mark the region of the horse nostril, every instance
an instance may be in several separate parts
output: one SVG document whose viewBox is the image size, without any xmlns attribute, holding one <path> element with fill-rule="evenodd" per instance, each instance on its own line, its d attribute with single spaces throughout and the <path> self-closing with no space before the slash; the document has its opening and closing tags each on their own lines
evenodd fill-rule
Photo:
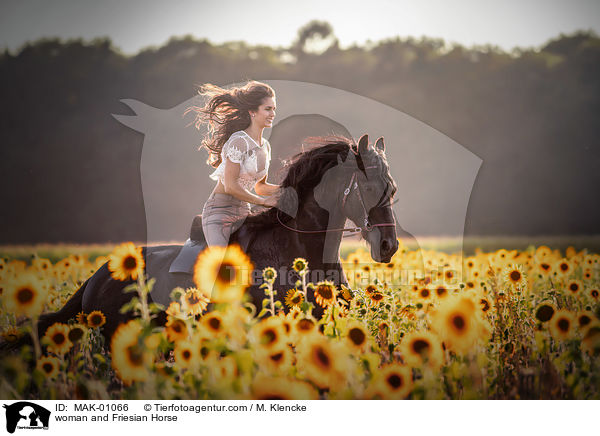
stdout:
<svg viewBox="0 0 600 436">
<path fill-rule="evenodd" d="M 388 240 L 386 239 L 384 239 L 381 244 L 381 249 L 382 253 L 386 253 L 388 252 L 390 248 L 390 244 Z"/>
</svg>

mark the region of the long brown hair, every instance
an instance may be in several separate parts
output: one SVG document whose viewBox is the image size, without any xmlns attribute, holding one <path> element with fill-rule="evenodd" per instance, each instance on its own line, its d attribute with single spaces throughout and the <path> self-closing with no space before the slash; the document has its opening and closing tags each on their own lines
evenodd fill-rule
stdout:
<svg viewBox="0 0 600 436">
<path fill-rule="evenodd" d="M 203 84 L 199 90 L 199 94 L 209 97 L 204 107 L 192 106 L 187 108 L 184 115 L 192 111 L 197 113 L 193 123 L 198 130 L 204 121 L 208 123 L 208 131 L 203 139 L 199 148 L 205 147 L 209 152 L 207 163 L 214 167 L 218 167 L 221 162 L 221 151 L 224 144 L 234 132 L 247 128 L 251 123 L 249 110 L 257 110 L 262 103 L 264 98 L 275 97 L 275 92 L 268 84 L 252 80 L 243 86 L 226 89 L 210 83 Z"/>
</svg>

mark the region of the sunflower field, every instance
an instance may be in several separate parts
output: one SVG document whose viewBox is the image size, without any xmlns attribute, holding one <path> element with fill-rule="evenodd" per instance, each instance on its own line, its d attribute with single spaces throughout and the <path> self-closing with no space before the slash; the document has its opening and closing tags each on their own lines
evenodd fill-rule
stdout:
<svg viewBox="0 0 600 436">
<path fill-rule="evenodd" d="M 600 399 L 600 255 L 571 247 L 564 252 L 544 246 L 518 250 L 477 251 L 471 257 L 432 250 L 411 250 L 403 244 L 388 264 L 373 263 L 368 252 L 361 247 L 345 255 L 342 262 L 350 287 L 338 289 L 328 280 L 309 282 L 310 263 L 298 257 L 291 266 L 298 277 L 295 288 L 278 289 L 276 269 L 262 270 L 263 307 L 252 307 L 245 294 L 252 263 L 237 246 L 210 248 L 201 253 L 195 266 L 194 289 L 174 288 L 170 306 L 165 308 L 148 300 L 153 281 L 145 277 L 141 249 L 129 242 L 90 262 L 87 254 L 70 254 L 55 262 L 36 256 L 29 261 L 0 259 L 1 322 L 2 346 L 0 396 L 5 399 Z M 109 315 L 98 311 L 80 313 L 66 323 L 53 323 L 39 339 L 34 333 L 40 314 L 59 310 L 86 279 L 106 261 L 115 279 L 131 281 L 124 291 L 132 293 L 132 300 L 121 309 L 136 315 L 128 322 L 119 326 L 108 344 L 101 333 Z M 166 310 L 166 322 L 163 326 L 152 320 Z M 325 313 L 319 320 L 312 314 L 317 304 Z M 226 263 L 235 268 L 225 273 L 219 267 Z M 10 346 L 28 338 L 28 345 Z M 275 298 L 284 295 L 285 304 Z"/>
</svg>

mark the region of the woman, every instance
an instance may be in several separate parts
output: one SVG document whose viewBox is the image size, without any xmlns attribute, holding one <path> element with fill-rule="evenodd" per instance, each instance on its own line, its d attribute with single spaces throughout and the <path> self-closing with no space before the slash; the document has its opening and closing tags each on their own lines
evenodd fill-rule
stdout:
<svg viewBox="0 0 600 436">
<path fill-rule="evenodd" d="M 202 213 L 202 222 L 204 234 L 209 246 L 228 246 L 230 234 L 237 229 L 251 210 L 250 203 L 272 208 L 277 202 L 279 185 L 271 184 L 266 181 L 271 155 L 271 148 L 269 142 L 261 137 L 264 128 L 271 127 L 275 116 L 276 104 L 274 91 L 269 85 L 255 81 L 249 81 L 246 85 L 227 90 L 211 84 L 205 84 L 200 89 L 200 93 L 209 97 L 204 107 L 191 107 L 185 111 L 196 111 L 195 125 L 198 129 L 203 122 L 208 122 L 208 131 L 199 148 L 205 147 L 209 152 L 208 163 L 216 169 L 209 177 L 218 182 L 205 204 Z M 249 192 L 253 189 L 256 193 Z"/>
</svg>

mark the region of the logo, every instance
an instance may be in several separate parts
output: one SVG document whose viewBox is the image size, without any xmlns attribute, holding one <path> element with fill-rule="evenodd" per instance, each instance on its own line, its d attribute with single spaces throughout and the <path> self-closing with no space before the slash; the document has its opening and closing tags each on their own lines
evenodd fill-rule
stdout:
<svg viewBox="0 0 600 436">
<path fill-rule="evenodd" d="M 16 429 L 48 429 L 50 416 L 51 412 L 43 407 L 31 402 L 22 401 L 8 405 L 2 405 L 6 410 L 6 428 L 9 433 L 14 433 Z"/>
</svg>

